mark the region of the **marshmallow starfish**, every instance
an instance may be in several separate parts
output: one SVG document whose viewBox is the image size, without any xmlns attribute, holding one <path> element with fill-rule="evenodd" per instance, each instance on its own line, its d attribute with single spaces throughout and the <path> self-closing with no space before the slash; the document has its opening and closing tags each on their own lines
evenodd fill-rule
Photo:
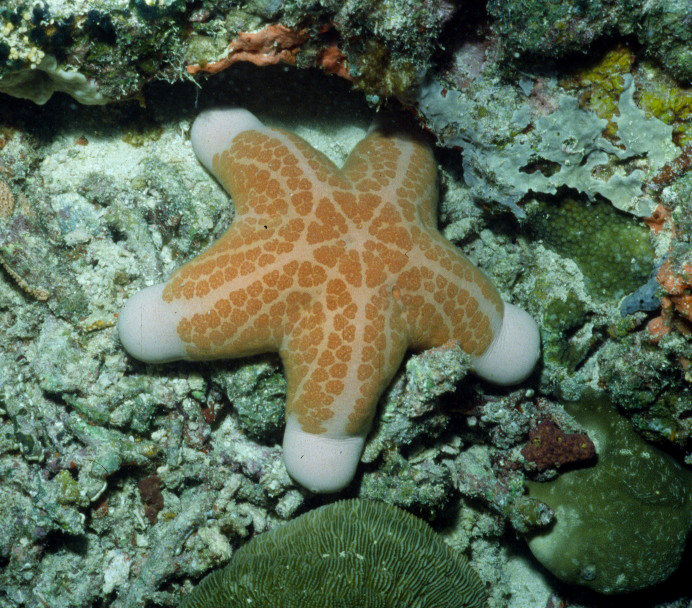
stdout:
<svg viewBox="0 0 692 608">
<path fill-rule="evenodd" d="M 454 340 L 471 356 L 474 372 L 493 383 L 514 385 L 529 376 L 540 353 L 537 326 L 525 311 L 504 302 L 493 285 L 455 246 L 443 238 L 436 228 L 436 165 L 429 147 L 408 133 L 373 131 L 357 145 L 341 169 L 293 133 L 264 126 L 255 116 L 241 108 L 205 111 L 194 122 L 190 137 L 197 156 L 233 197 L 237 217 L 227 232 L 203 254 L 177 270 L 168 282 L 147 288 L 130 299 L 120 314 L 118 328 L 122 343 L 131 356 L 155 364 L 178 359 L 199 360 L 242 357 L 278 350 L 287 378 L 286 426 L 283 444 L 286 469 L 297 482 L 316 492 L 332 492 L 344 488 L 353 478 L 379 398 L 393 377 L 408 349 L 427 349 Z"/>
</svg>

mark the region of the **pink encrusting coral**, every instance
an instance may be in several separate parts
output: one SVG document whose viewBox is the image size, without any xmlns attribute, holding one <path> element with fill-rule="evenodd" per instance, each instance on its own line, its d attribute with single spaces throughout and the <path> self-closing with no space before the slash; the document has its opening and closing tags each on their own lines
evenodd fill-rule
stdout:
<svg viewBox="0 0 692 608">
<path fill-rule="evenodd" d="M 269 351 L 280 353 L 287 379 L 286 427 L 283 456 L 293 479 L 314 491 L 333 492 L 346 486 L 353 477 L 380 396 L 390 382 L 408 349 L 420 350 L 455 341 L 471 356 L 474 372 L 495 383 L 519 383 L 531 373 L 540 351 L 536 324 L 523 310 L 503 302 L 493 284 L 455 247 L 442 237 L 436 227 L 436 165 L 430 149 L 422 140 L 404 131 L 374 130 L 354 148 L 342 170 L 294 134 L 265 126 L 245 109 L 204 111 L 193 124 L 191 139 L 198 157 L 233 197 L 237 215 L 227 233 L 199 257 L 179 269 L 167 283 L 150 287 L 135 295 L 120 313 L 119 330 L 123 345 L 134 357 L 150 362 L 241 357 Z"/>
</svg>

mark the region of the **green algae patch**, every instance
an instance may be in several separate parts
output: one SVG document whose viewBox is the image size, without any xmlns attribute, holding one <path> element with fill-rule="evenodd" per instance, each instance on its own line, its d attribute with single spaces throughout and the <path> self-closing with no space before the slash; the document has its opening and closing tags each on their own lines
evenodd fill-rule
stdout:
<svg viewBox="0 0 692 608">
<path fill-rule="evenodd" d="M 77 481 L 72 476 L 67 470 L 62 470 L 55 476 L 54 481 L 58 486 L 58 490 L 57 495 L 58 503 L 62 505 L 79 504 L 82 502 Z"/>
<path fill-rule="evenodd" d="M 668 455 L 647 444 L 632 428 L 629 422 L 618 414 L 610 402 L 603 398 L 590 397 L 565 408 L 587 431 L 596 446 L 598 460 L 595 466 L 562 474 L 554 482 L 528 482 L 530 497 L 546 503 L 555 513 L 555 524 L 548 530 L 528 537 L 529 546 L 535 557 L 557 577 L 569 583 L 582 585 L 604 594 L 628 593 L 663 582 L 678 566 L 692 522 L 692 474 Z"/>
<path fill-rule="evenodd" d="M 641 79 L 641 89 L 639 103 L 642 109 L 673 128 L 673 139 L 680 149 L 692 144 L 692 89 L 680 85 L 671 79 L 653 64 L 645 63 L 642 67 L 647 77 Z"/>
<path fill-rule="evenodd" d="M 646 282 L 653 268 L 654 251 L 650 242 L 648 230 L 632 217 L 618 211 L 606 202 L 598 201 L 591 203 L 566 197 L 555 203 L 540 201 L 529 213 L 531 230 L 535 238 L 543 240 L 544 245 L 562 256 L 574 260 L 584 275 L 592 296 L 601 300 L 612 300 L 632 292 Z"/>
<path fill-rule="evenodd" d="M 229 565 L 207 577 L 183 602 L 180 608 L 197 608 L 263 606 L 291 606 L 297 608 L 398 608 L 402 606 L 433 608 L 480 608 L 485 606 L 485 593 L 481 581 L 464 556 L 447 545 L 425 522 L 398 508 L 374 501 L 346 500 L 316 509 L 255 538 L 238 550 Z"/>
</svg>

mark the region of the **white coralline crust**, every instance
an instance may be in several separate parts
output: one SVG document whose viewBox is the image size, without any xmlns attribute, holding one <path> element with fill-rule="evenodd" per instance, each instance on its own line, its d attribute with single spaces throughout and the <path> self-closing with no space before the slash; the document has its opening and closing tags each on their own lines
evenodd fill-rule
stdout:
<svg viewBox="0 0 692 608">
<path fill-rule="evenodd" d="M 521 383 L 532 373 L 540 354 L 540 337 L 537 325 L 527 312 L 520 308 L 505 302 L 503 323 L 499 331 L 488 348 L 482 356 L 475 358 L 472 363 L 472 370 L 483 379 L 498 385 L 511 385 Z"/>
</svg>

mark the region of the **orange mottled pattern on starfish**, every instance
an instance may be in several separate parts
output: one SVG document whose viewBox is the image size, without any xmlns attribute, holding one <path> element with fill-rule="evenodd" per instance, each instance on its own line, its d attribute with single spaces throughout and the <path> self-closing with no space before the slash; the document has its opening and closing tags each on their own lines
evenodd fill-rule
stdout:
<svg viewBox="0 0 692 608">
<path fill-rule="evenodd" d="M 503 303 L 495 288 L 436 228 L 436 164 L 428 146 L 415 139 L 375 131 L 356 146 L 342 169 L 293 133 L 275 129 L 245 131 L 235 137 L 229 149 L 213 158 L 213 172 L 235 200 L 236 218 L 226 234 L 206 252 L 177 271 L 164 289 L 164 301 L 184 300 L 186 313 L 176 328 L 192 359 L 240 357 L 268 351 L 280 351 L 288 383 L 287 414 L 296 416 L 305 432 L 351 435 L 368 431 L 377 401 L 396 372 L 407 349 L 424 349 L 456 339 L 464 351 L 478 357 L 487 349 L 502 321 Z"/>
</svg>

